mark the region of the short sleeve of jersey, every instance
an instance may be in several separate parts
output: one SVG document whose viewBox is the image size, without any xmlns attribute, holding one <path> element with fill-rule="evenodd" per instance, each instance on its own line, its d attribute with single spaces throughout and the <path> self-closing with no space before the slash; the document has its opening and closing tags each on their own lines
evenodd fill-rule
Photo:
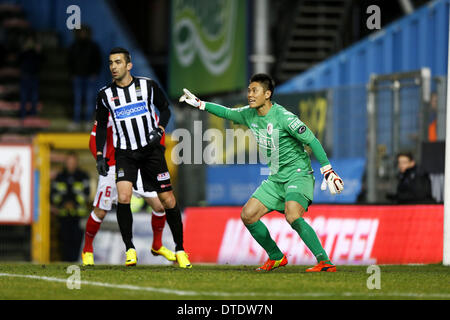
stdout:
<svg viewBox="0 0 450 320">
<path fill-rule="evenodd" d="M 304 144 L 310 144 L 315 138 L 314 134 L 295 114 L 288 112 L 290 113 L 284 113 L 283 116 L 282 122 L 286 131 L 292 136 L 296 139 Z"/>
</svg>

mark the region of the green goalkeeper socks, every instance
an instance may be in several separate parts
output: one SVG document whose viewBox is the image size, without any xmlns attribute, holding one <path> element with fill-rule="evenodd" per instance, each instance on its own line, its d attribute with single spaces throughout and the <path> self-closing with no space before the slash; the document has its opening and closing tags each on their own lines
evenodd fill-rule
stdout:
<svg viewBox="0 0 450 320">
<path fill-rule="evenodd" d="M 283 254 L 274 241 L 271 237 L 269 231 L 265 225 L 262 221 L 258 220 L 258 221 L 254 223 L 249 225 L 245 225 L 254 239 L 262 246 L 269 256 L 269 259 L 274 260 L 279 260 L 283 258 Z"/>
<path fill-rule="evenodd" d="M 313 254 L 316 258 L 318 262 L 323 261 L 328 261 L 329 257 L 323 248 L 313 228 L 302 218 L 299 218 L 293 222 L 291 226 L 299 235 L 305 244 Z"/>
<path fill-rule="evenodd" d="M 318 262 L 323 261 L 329 261 L 329 257 L 323 248 L 314 230 L 303 218 L 299 218 L 291 224 L 292 228 L 297 232 L 306 245 L 316 258 Z M 269 256 L 269 259 L 274 260 L 280 260 L 283 256 L 283 254 L 271 237 L 269 231 L 263 222 L 261 220 L 249 225 L 245 225 L 254 239 L 262 246 Z"/>
</svg>

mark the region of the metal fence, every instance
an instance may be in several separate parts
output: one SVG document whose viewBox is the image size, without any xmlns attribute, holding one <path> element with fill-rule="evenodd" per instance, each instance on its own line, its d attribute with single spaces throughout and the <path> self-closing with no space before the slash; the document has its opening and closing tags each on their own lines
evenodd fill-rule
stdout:
<svg viewBox="0 0 450 320">
<path fill-rule="evenodd" d="M 332 151 L 329 156 L 336 158 L 361 157 L 366 157 L 366 146 L 367 114 L 366 104 L 367 96 L 366 85 L 356 85 L 354 86 L 347 86 L 330 89 L 330 95 L 331 99 L 330 103 L 332 116 L 332 122 L 328 123 L 332 126 L 333 138 L 333 142 Z"/>
<path fill-rule="evenodd" d="M 402 151 L 409 151 L 414 155 L 416 162 L 420 164 L 423 156 L 423 143 L 430 141 L 429 133 L 430 123 L 436 115 L 436 110 L 431 109 L 431 95 L 432 81 L 429 69 L 424 68 L 418 71 L 392 74 L 388 75 L 373 75 L 368 86 L 367 113 L 368 128 L 367 133 L 367 201 L 371 203 L 377 203 L 385 201 L 385 193 L 393 190 L 395 186 L 396 166 L 396 155 Z M 441 96 L 439 100 L 444 101 L 442 92 L 439 92 Z M 439 127 L 442 132 L 443 127 L 441 123 Z"/>
</svg>

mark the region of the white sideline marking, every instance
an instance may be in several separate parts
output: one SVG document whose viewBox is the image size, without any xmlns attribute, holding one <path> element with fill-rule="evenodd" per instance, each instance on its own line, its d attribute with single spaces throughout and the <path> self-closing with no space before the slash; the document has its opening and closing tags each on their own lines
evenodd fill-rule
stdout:
<svg viewBox="0 0 450 320">
<path fill-rule="evenodd" d="M 148 287 L 107 283 L 91 281 L 82 281 L 79 282 L 84 285 L 130 290 L 139 291 L 143 291 L 177 295 L 182 296 L 245 296 L 284 297 L 341 297 L 356 297 L 365 296 L 369 297 L 386 296 L 396 297 L 417 298 L 442 298 L 446 299 L 450 298 L 450 294 L 442 293 L 419 293 L 397 292 L 386 293 L 382 292 L 370 292 L 366 293 L 350 292 L 335 293 L 317 292 L 289 293 L 275 292 L 271 293 L 243 292 L 213 292 L 201 291 L 177 290 L 164 288 Z M 14 277 L 48 281 L 51 282 L 55 282 L 66 283 L 68 279 L 51 277 L 31 275 L 4 273 L 0 273 L 0 277 Z"/>
</svg>

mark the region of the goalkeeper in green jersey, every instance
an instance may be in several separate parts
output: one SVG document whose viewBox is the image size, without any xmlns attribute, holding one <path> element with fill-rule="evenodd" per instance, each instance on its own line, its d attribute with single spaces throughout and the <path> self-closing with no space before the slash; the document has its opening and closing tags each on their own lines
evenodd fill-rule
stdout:
<svg viewBox="0 0 450 320">
<path fill-rule="evenodd" d="M 331 262 L 312 227 L 302 217 L 312 202 L 315 181 L 309 155 L 304 149 L 305 144 L 309 146 L 321 166 L 321 172 L 325 178 L 321 188 L 323 191 L 327 187 L 332 194 L 340 193 L 343 189 L 343 181 L 332 168 L 323 147 L 308 127 L 295 115 L 271 100 L 274 90 L 274 83 L 271 77 L 265 74 L 256 74 L 250 80 L 247 97 L 249 105 L 241 108 L 228 108 L 212 103 L 201 101 L 186 89 L 180 98 L 180 102 L 184 102 L 201 110 L 205 110 L 215 115 L 246 126 L 251 129 L 261 150 L 266 151 L 270 173 L 269 177 L 261 184 L 244 206 L 241 213 L 241 219 L 252 236 L 264 249 L 270 258 L 257 271 L 268 271 L 287 264 L 286 255 L 282 253 L 273 239 L 264 223 L 260 220 L 264 215 L 274 210 L 284 212 L 286 220 L 297 233 L 317 259 L 319 264 L 305 271 L 310 272 L 335 272 L 336 268 Z"/>
</svg>

